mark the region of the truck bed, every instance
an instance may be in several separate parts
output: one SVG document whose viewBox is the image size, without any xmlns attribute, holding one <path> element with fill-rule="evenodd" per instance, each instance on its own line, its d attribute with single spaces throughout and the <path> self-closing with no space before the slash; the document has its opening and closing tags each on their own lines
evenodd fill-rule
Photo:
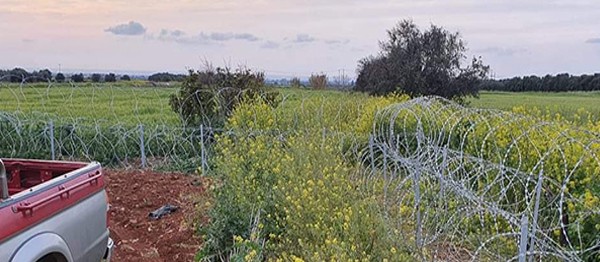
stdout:
<svg viewBox="0 0 600 262">
<path fill-rule="evenodd" d="M 103 257 L 109 242 L 107 224 L 107 203 L 104 180 L 100 163 L 92 163 L 14 159 L 2 159 L 8 179 L 8 187 L 9 197 L 0 201 L 0 261 L 46 261 L 39 259 L 50 253 L 59 254 L 67 261 L 98 261 Z"/>
</svg>

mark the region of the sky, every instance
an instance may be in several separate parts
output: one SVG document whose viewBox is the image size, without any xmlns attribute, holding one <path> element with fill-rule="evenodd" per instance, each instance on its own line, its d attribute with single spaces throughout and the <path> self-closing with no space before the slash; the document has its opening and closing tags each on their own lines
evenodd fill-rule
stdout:
<svg viewBox="0 0 600 262">
<path fill-rule="evenodd" d="M 469 57 L 480 56 L 491 68 L 493 77 L 499 78 L 535 74 L 540 75 L 562 73 L 580 74 L 600 72 L 600 0 L 575 1 L 531 0 L 526 1 L 436 0 L 370 0 L 169 0 L 0 0 L 0 68 L 23 67 L 30 71 L 49 67 L 52 71 L 145 72 L 169 71 L 182 73 L 190 69 L 201 69 L 207 60 L 216 66 L 245 66 L 265 72 L 269 76 L 304 76 L 321 72 L 334 76 L 342 72 L 355 77 L 357 61 L 364 57 L 377 54 L 380 40 L 386 40 L 386 31 L 403 19 L 411 19 L 423 29 L 435 24 L 460 33 L 467 44 Z"/>
</svg>

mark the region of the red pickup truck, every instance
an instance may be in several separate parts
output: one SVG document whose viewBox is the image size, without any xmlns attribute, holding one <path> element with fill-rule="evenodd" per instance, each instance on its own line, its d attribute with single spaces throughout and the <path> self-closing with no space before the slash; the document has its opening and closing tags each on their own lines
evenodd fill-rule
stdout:
<svg viewBox="0 0 600 262">
<path fill-rule="evenodd" d="M 0 165 L 0 262 L 69 262 L 110 260 L 113 244 L 109 236 L 107 211 L 108 205 L 103 174 L 101 165 L 95 162 L 91 163 L 13 159 L 2 159 Z"/>
</svg>

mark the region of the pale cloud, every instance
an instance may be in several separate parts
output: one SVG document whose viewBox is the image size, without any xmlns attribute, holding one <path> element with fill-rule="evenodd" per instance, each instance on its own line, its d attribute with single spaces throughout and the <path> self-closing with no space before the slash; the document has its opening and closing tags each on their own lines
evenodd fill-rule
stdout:
<svg viewBox="0 0 600 262">
<path fill-rule="evenodd" d="M 345 45 L 350 43 L 350 40 L 324 40 L 324 43 L 330 45 Z"/>
<path fill-rule="evenodd" d="M 588 39 L 584 42 L 591 44 L 600 44 L 600 38 L 591 38 L 589 39 Z"/>
<path fill-rule="evenodd" d="M 181 30 L 177 29 L 172 30 L 168 29 L 163 29 L 157 34 L 150 34 L 146 35 L 146 39 L 153 40 L 157 40 L 169 42 L 174 42 L 182 44 L 208 45 L 221 43 L 236 40 L 241 41 L 254 42 L 260 40 L 260 38 L 252 34 L 248 33 L 217 32 L 212 32 L 208 33 L 204 32 L 199 32 L 201 33 L 191 35 Z"/>
<path fill-rule="evenodd" d="M 146 32 L 146 29 L 141 23 L 133 21 L 128 22 L 130 23 L 125 24 L 121 24 L 111 27 L 108 28 L 103 31 L 108 32 L 109 32 L 116 35 L 125 35 L 129 36 L 142 35 Z"/>
<path fill-rule="evenodd" d="M 266 49 L 276 49 L 280 47 L 280 44 L 276 42 L 272 41 L 267 41 L 260 46 L 260 47 Z"/>
<path fill-rule="evenodd" d="M 314 42 L 316 39 L 313 37 L 307 34 L 298 34 L 292 41 L 295 43 L 305 43 Z"/>
</svg>

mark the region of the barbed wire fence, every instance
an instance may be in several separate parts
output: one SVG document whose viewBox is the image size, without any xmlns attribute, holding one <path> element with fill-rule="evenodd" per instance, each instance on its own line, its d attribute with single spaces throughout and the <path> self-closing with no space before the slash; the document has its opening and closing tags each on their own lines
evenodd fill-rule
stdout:
<svg viewBox="0 0 600 262">
<path fill-rule="evenodd" d="M 375 180 L 384 180 L 384 202 L 383 212 L 398 229 L 412 228 L 414 235 L 407 235 L 405 241 L 414 244 L 414 252 L 432 260 L 451 261 L 596 261 L 600 249 L 598 191 L 597 177 L 600 173 L 600 134 L 574 127 L 566 127 L 502 111 L 466 108 L 441 98 L 420 98 L 393 106 L 378 113 L 381 121 L 375 124 L 363 166 L 369 166 L 368 173 Z M 402 215 L 392 215 L 400 207 L 406 207 L 410 211 Z"/>
<path fill-rule="evenodd" d="M 361 167 L 358 179 L 367 183 L 365 194 L 382 194 L 381 212 L 391 230 L 412 233 L 404 235 L 403 243 L 413 243 L 411 250 L 423 260 L 448 261 L 587 261 L 597 259 L 600 245 L 600 203 L 595 200 L 600 196 L 600 155 L 600 135 L 591 131 L 544 122 L 529 117 L 502 111 L 466 108 L 441 98 L 420 98 L 392 106 L 377 113 L 374 126 L 366 144 L 352 134 L 322 128 L 322 136 L 343 137 L 341 144 L 353 143 L 347 158 L 349 163 L 359 158 Z M 7 157 L 67 160 L 94 160 L 110 165 L 127 165 L 149 168 L 158 168 L 175 165 L 177 169 L 199 169 L 203 175 L 209 172 L 215 134 L 250 136 L 266 134 L 282 138 L 305 130 L 256 130 L 239 134 L 234 131 L 203 125 L 195 127 L 174 124 L 170 119 L 145 123 L 141 117 L 133 117 L 134 121 L 111 122 L 79 118 L 74 115 L 63 117 L 48 115 L 37 117 L 19 110 L 15 112 L 0 112 L 0 156 Z M 342 119 L 347 109 L 340 107 L 314 117 L 329 115 Z M 49 90 L 38 90 L 45 98 L 36 102 L 48 106 L 51 95 Z M 17 98 L 27 86 L 9 90 Z M 131 103 L 141 103 L 137 93 L 131 93 Z M 382 192 L 372 192 L 373 185 L 383 183 Z M 29 101 L 18 103 L 18 109 L 27 108 Z M 63 95 L 73 97 L 73 90 Z M 285 97 L 280 106 L 287 106 Z M 302 114 L 302 102 L 297 114 Z M 152 89 L 157 97 L 163 95 Z"/>
</svg>

